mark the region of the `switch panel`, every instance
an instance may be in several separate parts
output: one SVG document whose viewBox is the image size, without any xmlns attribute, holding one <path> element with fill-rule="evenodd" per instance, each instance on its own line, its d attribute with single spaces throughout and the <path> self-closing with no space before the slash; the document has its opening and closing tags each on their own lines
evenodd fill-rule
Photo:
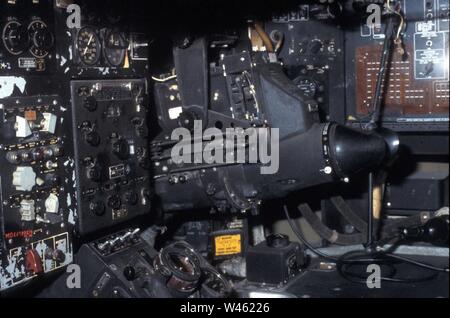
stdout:
<svg viewBox="0 0 450 318">
<path fill-rule="evenodd" d="M 77 175 L 77 201 L 80 212 L 77 229 L 83 235 L 118 224 L 150 211 L 150 202 L 148 197 L 150 192 L 150 177 L 147 134 L 148 136 L 146 100 L 147 96 L 146 80 L 100 80 L 98 81 L 72 81 L 71 86 L 73 108 L 73 126 L 75 137 L 76 171 Z"/>
<path fill-rule="evenodd" d="M 62 104 L 58 96 L 41 96 L 0 99 L 0 164 L 1 168 L 0 187 L 0 290 L 6 290 L 28 281 L 42 274 L 48 273 L 64 266 L 72 261 L 72 252 L 71 233 L 76 216 L 74 178 L 74 166 L 72 138 L 70 134 L 70 115 L 69 106 Z M 55 258 L 48 258 L 50 249 Z"/>
</svg>

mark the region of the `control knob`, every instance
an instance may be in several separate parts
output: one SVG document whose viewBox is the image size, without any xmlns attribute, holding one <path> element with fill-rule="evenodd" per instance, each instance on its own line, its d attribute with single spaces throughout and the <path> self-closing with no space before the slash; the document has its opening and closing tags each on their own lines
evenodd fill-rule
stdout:
<svg viewBox="0 0 450 318">
<path fill-rule="evenodd" d="M 84 103 L 83 104 L 84 108 L 90 112 L 93 112 L 97 110 L 98 103 L 97 102 L 96 98 L 92 96 L 89 96 L 84 99 Z"/>
<path fill-rule="evenodd" d="M 95 202 L 90 202 L 89 206 L 89 210 L 95 215 L 100 216 L 104 215 L 105 211 L 105 206 L 103 202 L 99 201 L 93 201 Z"/>
<path fill-rule="evenodd" d="M 89 144 L 94 147 L 98 146 L 100 143 L 100 136 L 96 131 L 92 130 L 90 131 L 85 133 L 84 136 L 85 141 Z"/>
<path fill-rule="evenodd" d="M 123 139 L 118 139 L 112 143 L 112 151 L 119 159 L 124 160 L 128 158 L 129 154 L 130 151 L 129 146 L 127 141 Z"/>
</svg>

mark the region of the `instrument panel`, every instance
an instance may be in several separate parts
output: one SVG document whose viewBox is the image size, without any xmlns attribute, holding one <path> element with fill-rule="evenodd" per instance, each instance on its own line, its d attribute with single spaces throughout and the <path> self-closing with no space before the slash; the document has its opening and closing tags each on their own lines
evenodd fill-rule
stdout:
<svg viewBox="0 0 450 318">
<path fill-rule="evenodd" d="M 25 97 L 0 100 L 0 163 L 2 167 L 1 183 L 1 206 L 0 251 L 0 289 L 6 289 L 42 274 L 50 272 L 71 263 L 73 257 L 72 240 L 72 232 L 76 216 L 74 177 L 74 163 L 70 130 L 67 124 L 69 120 L 68 107 L 56 96 L 42 96 L 38 97 Z"/>
<path fill-rule="evenodd" d="M 132 9 L 113 11 L 91 8 L 91 1 L 27 0 L 20 1 L 0 0 L 0 164 L 2 168 L 0 180 L 0 291 L 14 290 L 23 283 L 57 272 L 72 262 L 77 246 L 74 242 L 84 236 L 131 220 L 136 216 L 150 212 L 150 181 L 147 157 L 147 104 L 148 40 L 141 26 L 135 21 L 125 23 L 130 17 Z M 69 25 L 67 7 L 71 2 L 80 6 L 80 27 Z M 100 138 L 96 144 L 96 132 Z M 87 78 L 96 80 L 82 81 Z"/>
<path fill-rule="evenodd" d="M 106 228 L 150 211 L 150 186 L 148 148 L 147 108 L 146 103 L 147 85 L 145 80 L 107 80 L 105 81 L 72 81 L 71 86 L 72 98 L 73 126 L 75 141 L 78 205 L 82 212 L 79 218 L 78 231 L 83 235 Z"/>
<path fill-rule="evenodd" d="M 2 14 L 0 17 L 0 34 L 2 38 L 0 42 L 0 74 L 8 72 L 13 72 L 17 74 L 34 74 L 49 73 L 54 72 L 56 65 L 54 21 L 52 14 L 52 4 L 48 1 L 39 1 L 30 5 L 23 1 L 2 1 L 0 4 L 0 11 Z"/>
<path fill-rule="evenodd" d="M 235 28 L 207 36 L 196 34 L 191 38 L 182 21 L 169 21 L 167 28 L 160 23 L 168 19 L 162 14 L 151 21 L 150 14 L 123 1 L 113 1 L 104 6 L 90 0 L 0 0 L 0 249 L 0 292 L 14 290 L 21 285 L 61 271 L 76 259 L 73 255 L 97 256 L 100 269 L 120 255 L 120 265 L 130 276 L 128 287 L 135 278 L 129 271 L 136 251 L 149 265 L 164 268 L 159 262 L 148 262 L 142 254 L 144 243 L 136 223 L 153 215 L 156 194 L 164 211 L 201 210 L 208 214 L 204 228 L 193 222 L 185 233 L 206 246 L 213 237 L 217 260 L 244 255 L 247 249 L 249 224 L 241 218 L 259 217 L 261 202 L 322 182 L 332 182 L 334 174 L 329 155 L 329 143 L 336 124 L 361 127 L 371 114 L 383 39 L 382 30 L 346 21 L 342 4 L 353 1 L 304 1 L 285 14 L 264 15 L 267 21 L 246 21 Z M 385 86 L 383 125 L 399 132 L 432 132 L 448 138 L 449 76 L 449 0 L 391 0 L 392 4 L 401 6 L 408 24 L 403 35 L 403 47 L 395 50 Z M 299 134 L 281 149 L 282 178 L 261 178 L 255 164 L 248 170 L 226 165 L 182 166 L 172 161 L 170 134 L 175 127 L 190 129 L 193 121 L 203 119 L 220 131 L 238 127 L 280 127 L 282 139 L 296 132 L 298 120 L 303 114 L 310 137 Z M 68 4 L 78 4 L 80 9 L 79 25 L 68 25 Z M 94 284 L 97 291 L 106 286 L 102 278 Z M 319 156 L 309 164 L 300 155 Z M 258 46 L 257 25 L 264 29 Z M 371 161 L 369 157 L 355 156 L 360 161 Z M 202 30 L 208 30 L 208 22 L 202 20 Z M 153 244 L 145 242 L 147 249 L 153 252 Z M 228 248 L 232 247 L 229 255 L 219 251 Z M 345 175 L 340 181 L 354 182 Z M 116 271 L 119 282 L 125 276 Z M 298 162 L 308 169 L 298 169 Z M 219 215 L 221 222 L 211 221 Z"/>
<path fill-rule="evenodd" d="M 410 0 L 395 2 L 401 9 L 405 16 L 406 26 L 402 33 L 402 45 L 394 45 L 390 66 L 387 71 L 387 82 L 383 85 L 385 93 L 383 101 L 384 106 L 382 119 L 385 127 L 401 131 L 448 131 L 449 113 L 449 21 L 450 8 L 448 0 Z M 347 33 L 346 49 L 347 53 L 346 61 L 348 66 L 347 79 L 348 83 L 347 90 L 348 103 L 355 106 L 347 111 L 346 119 L 349 123 L 359 126 L 361 122 L 365 122 L 372 109 L 374 94 L 382 49 L 384 24 L 379 28 L 370 28 L 362 24 L 357 31 Z"/>
</svg>

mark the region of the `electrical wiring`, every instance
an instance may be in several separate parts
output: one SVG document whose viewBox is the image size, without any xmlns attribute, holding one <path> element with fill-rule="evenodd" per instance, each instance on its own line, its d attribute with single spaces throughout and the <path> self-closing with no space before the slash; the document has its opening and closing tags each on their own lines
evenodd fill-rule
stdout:
<svg viewBox="0 0 450 318">
<path fill-rule="evenodd" d="M 395 14 L 399 17 L 400 21 L 399 26 L 397 30 L 396 35 L 394 41 L 396 44 L 400 44 L 401 42 L 401 38 L 400 40 L 401 35 L 401 31 L 402 32 L 405 25 L 405 23 L 403 15 L 397 10 L 392 9 L 391 4 L 391 0 L 387 0 L 386 6 L 388 11 Z"/>
<path fill-rule="evenodd" d="M 436 277 L 439 272 L 449 273 L 449 268 L 442 268 L 408 258 L 391 252 L 397 248 L 400 241 L 398 236 L 389 237 L 377 242 L 378 248 L 371 250 L 361 250 L 348 252 L 338 257 L 327 255 L 311 245 L 303 236 L 300 229 L 290 216 L 286 205 L 283 208 L 287 220 L 291 228 L 300 241 L 315 254 L 328 260 L 336 262 L 337 272 L 344 278 L 352 282 L 366 284 L 367 282 L 367 277 L 349 271 L 350 268 L 357 266 L 364 266 L 364 271 L 370 264 L 375 264 L 386 267 L 390 269 L 388 275 L 380 277 L 381 281 L 396 283 L 415 283 L 430 280 Z M 395 265 L 401 263 L 407 264 L 435 272 L 429 275 L 413 278 L 399 278 L 394 276 L 398 273 Z M 395 241 L 387 251 L 379 247 L 394 241 Z"/>
<path fill-rule="evenodd" d="M 152 79 L 153 80 L 157 82 L 166 82 L 177 78 L 177 75 L 173 75 L 163 78 L 158 78 L 153 76 L 151 77 Z"/>
<path fill-rule="evenodd" d="M 265 45 L 268 52 L 274 52 L 274 48 L 269 36 L 267 34 L 261 24 L 255 22 L 254 27 L 257 33 Z"/>
<path fill-rule="evenodd" d="M 329 260 L 336 261 L 339 259 L 337 258 L 323 253 L 317 249 L 312 246 L 303 236 L 300 229 L 291 218 L 288 211 L 287 206 L 284 206 L 283 208 L 288 222 L 291 228 L 294 233 L 303 244 L 307 247 L 314 253 L 317 255 Z"/>
</svg>

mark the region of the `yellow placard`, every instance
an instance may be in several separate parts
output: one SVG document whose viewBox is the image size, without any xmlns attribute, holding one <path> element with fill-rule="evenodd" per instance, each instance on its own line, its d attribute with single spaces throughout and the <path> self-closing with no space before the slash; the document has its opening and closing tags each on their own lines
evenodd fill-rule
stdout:
<svg viewBox="0 0 450 318">
<path fill-rule="evenodd" d="M 215 237 L 215 256 L 221 256 L 237 254 L 241 253 L 241 235 L 239 234 L 235 234 L 233 235 L 224 235 Z"/>
</svg>

